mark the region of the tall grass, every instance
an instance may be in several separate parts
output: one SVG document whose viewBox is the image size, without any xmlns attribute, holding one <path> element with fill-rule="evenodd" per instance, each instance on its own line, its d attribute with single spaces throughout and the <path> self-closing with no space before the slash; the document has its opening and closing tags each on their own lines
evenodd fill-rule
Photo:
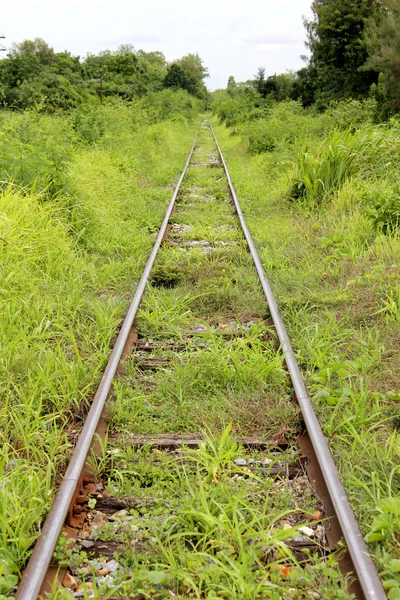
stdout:
<svg viewBox="0 0 400 600">
<path fill-rule="evenodd" d="M 23 568 L 70 451 L 66 428 L 79 427 L 79 415 L 89 403 L 110 350 L 110 346 L 152 243 L 171 193 L 190 146 L 194 130 L 184 122 L 150 123 L 146 111 L 116 103 L 105 106 L 98 120 L 93 114 L 92 124 L 101 122 L 101 133 L 95 145 L 82 134 L 82 122 L 78 125 L 71 117 L 51 117 L 32 113 L 0 115 L 4 126 L 0 162 L 4 184 L 0 199 L 0 392 L 2 400 L 0 407 L 0 563 L 0 594 L 12 593 L 18 576 Z"/>
<path fill-rule="evenodd" d="M 337 130 L 333 132 L 317 147 L 306 147 L 300 151 L 291 179 L 290 197 L 294 199 L 301 199 L 315 206 L 320 205 L 323 199 L 329 198 L 329 194 L 338 190 L 345 181 L 355 177 L 368 181 L 373 181 L 398 167 L 399 161 L 400 139 L 397 132 L 384 128 L 372 128 L 359 129 L 354 132 L 350 130 L 345 131 Z"/>
</svg>

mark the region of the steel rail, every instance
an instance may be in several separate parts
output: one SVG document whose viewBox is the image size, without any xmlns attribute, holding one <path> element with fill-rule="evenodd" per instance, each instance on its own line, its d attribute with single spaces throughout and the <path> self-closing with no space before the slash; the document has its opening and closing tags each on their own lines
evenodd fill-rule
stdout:
<svg viewBox="0 0 400 600">
<path fill-rule="evenodd" d="M 145 268 L 111 354 L 99 386 L 79 437 L 67 470 L 53 502 L 23 576 L 16 594 L 16 600 L 36 600 L 39 593 L 52 558 L 55 547 L 63 526 L 83 469 L 97 425 L 101 417 L 105 402 L 107 398 L 138 309 L 154 262 L 166 232 L 167 228 L 181 184 L 189 165 L 195 147 L 200 126 L 200 122 L 196 131 L 195 137 L 185 165 L 178 181 L 164 217 L 161 227 Z"/>
<path fill-rule="evenodd" d="M 330 496 L 361 587 L 366 599 L 371 600 L 383 600 L 387 598 L 374 563 L 364 540 L 344 487 L 311 402 L 285 327 L 274 296 L 251 235 L 247 227 L 224 157 L 213 129 L 210 123 L 210 130 L 214 138 L 228 182 L 237 215 L 243 231 L 261 283 L 281 346 L 294 389 L 297 400 L 300 406 L 306 427 L 310 438 Z"/>
</svg>

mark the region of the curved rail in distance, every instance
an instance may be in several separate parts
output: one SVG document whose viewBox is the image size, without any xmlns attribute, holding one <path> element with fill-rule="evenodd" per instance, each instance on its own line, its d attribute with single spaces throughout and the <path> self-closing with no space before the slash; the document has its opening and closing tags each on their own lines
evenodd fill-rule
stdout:
<svg viewBox="0 0 400 600">
<path fill-rule="evenodd" d="M 64 478 L 56 495 L 17 592 L 15 600 L 36 600 L 52 558 L 54 550 L 82 472 L 97 425 L 99 421 L 138 309 L 152 268 L 159 249 L 164 238 L 180 187 L 189 165 L 196 143 L 201 123 L 200 122 L 184 168 L 181 174 L 163 220 L 160 230 L 124 321 L 79 438 Z M 362 535 L 310 400 L 272 291 L 246 223 L 221 150 L 214 132 L 210 124 L 211 130 L 224 168 L 236 211 L 259 277 L 282 348 L 298 402 L 301 408 L 306 426 L 330 495 L 360 583 L 366 600 L 385 600 L 386 596 L 377 572 Z"/>
</svg>

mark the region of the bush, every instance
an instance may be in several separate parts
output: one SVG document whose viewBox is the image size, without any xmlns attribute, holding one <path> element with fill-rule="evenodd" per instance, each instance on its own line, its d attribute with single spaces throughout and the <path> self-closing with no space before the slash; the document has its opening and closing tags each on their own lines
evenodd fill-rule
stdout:
<svg viewBox="0 0 400 600">
<path fill-rule="evenodd" d="M 221 122 L 225 122 L 228 127 L 239 125 L 245 121 L 248 115 L 260 108 L 262 109 L 265 103 L 255 89 L 247 85 L 246 87 L 236 88 L 231 92 L 222 92 L 215 96 L 212 106 L 213 113 L 218 115 Z"/>
<path fill-rule="evenodd" d="M 191 120 L 197 117 L 198 113 L 204 109 L 204 102 L 192 96 L 185 90 L 178 90 L 166 89 L 159 92 L 150 93 L 141 100 L 141 105 L 148 113 L 152 122 L 157 122 L 167 120 L 178 120 L 184 118 Z"/>
<path fill-rule="evenodd" d="M 394 233 L 398 231 L 400 223 L 400 184 L 396 182 L 392 183 L 388 182 L 380 182 L 374 186 L 364 196 L 364 201 L 366 205 L 366 211 L 372 222 L 375 229 L 380 232 L 386 234 Z"/>
<path fill-rule="evenodd" d="M 277 142 L 276 130 L 274 131 L 273 124 L 268 121 L 262 119 L 249 124 L 245 129 L 249 143 L 250 152 L 257 154 L 267 152 L 271 152 L 276 148 Z"/>
<path fill-rule="evenodd" d="M 400 141 L 396 131 L 376 127 L 374 128 L 365 128 L 357 132 L 336 130 L 322 142 L 316 150 L 309 152 L 307 145 L 300 153 L 291 178 L 290 198 L 304 200 L 314 205 L 321 203 L 325 195 L 338 190 L 345 181 L 355 177 L 374 180 L 399 166 L 400 158 Z"/>
<path fill-rule="evenodd" d="M 65 171 L 77 139 L 68 118 L 44 115 L 39 115 L 34 109 L 23 113 L 13 113 L 3 112 L 1 116 L 0 153 L 0 178 L 2 187 L 7 187 L 10 182 L 16 184 L 28 192 L 33 189 L 50 197 L 55 195 L 64 190 L 65 182 Z"/>
<path fill-rule="evenodd" d="M 327 111 L 337 125 L 345 129 L 355 126 L 373 124 L 376 120 L 378 108 L 376 99 L 369 98 L 362 101 L 353 99 L 351 100 L 332 102 Z"/>
<path fill-rule="evenodd" d="M 294 144 L 305 140 L 323 135 L 333 126 L 332 119 L 327 115 L 313 115 L 302 107 L 299 101 L 288 101 L 286 102 L 274 103 L 267 108 L 252 111 L 240 129 L 241 133 L 246 136 L 249 142 L 250 152 L 257 153 L 270 152 L 279 147 L 286 149 Z"/>
</svg>

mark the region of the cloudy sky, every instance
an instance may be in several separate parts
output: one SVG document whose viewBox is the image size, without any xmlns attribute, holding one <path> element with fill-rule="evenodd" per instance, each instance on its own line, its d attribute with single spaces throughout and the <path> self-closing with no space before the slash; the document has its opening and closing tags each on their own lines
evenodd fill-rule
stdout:
<svg viewBox="0 0 400 600">
<path fill-rule="evenodd" d="M 112 0 L 13 0 L 2 3 L 0 30 L 7 38 L 1 42 L 8 48 L 11 43 L 42 36 L 56 51 L 68 50 L 83 57 L 88 52 L 96 53 L 104 49 L 116 49 L 121 43 L 132 43 L 136 49 L 163 51 L 169 61 L 191 52 L 198 52 L 209 69 L 210 77 L 207 81 L 208 88 L 225 87 L 229 76 L 233 75 L 238 82 L 252 77 L 260 66 L 265 66 L 268 74 L 301 68 L 303 64 L 299 56 L 305 53 L 302 15 L 310 16 L 311 0 Z"/>
</svg>

